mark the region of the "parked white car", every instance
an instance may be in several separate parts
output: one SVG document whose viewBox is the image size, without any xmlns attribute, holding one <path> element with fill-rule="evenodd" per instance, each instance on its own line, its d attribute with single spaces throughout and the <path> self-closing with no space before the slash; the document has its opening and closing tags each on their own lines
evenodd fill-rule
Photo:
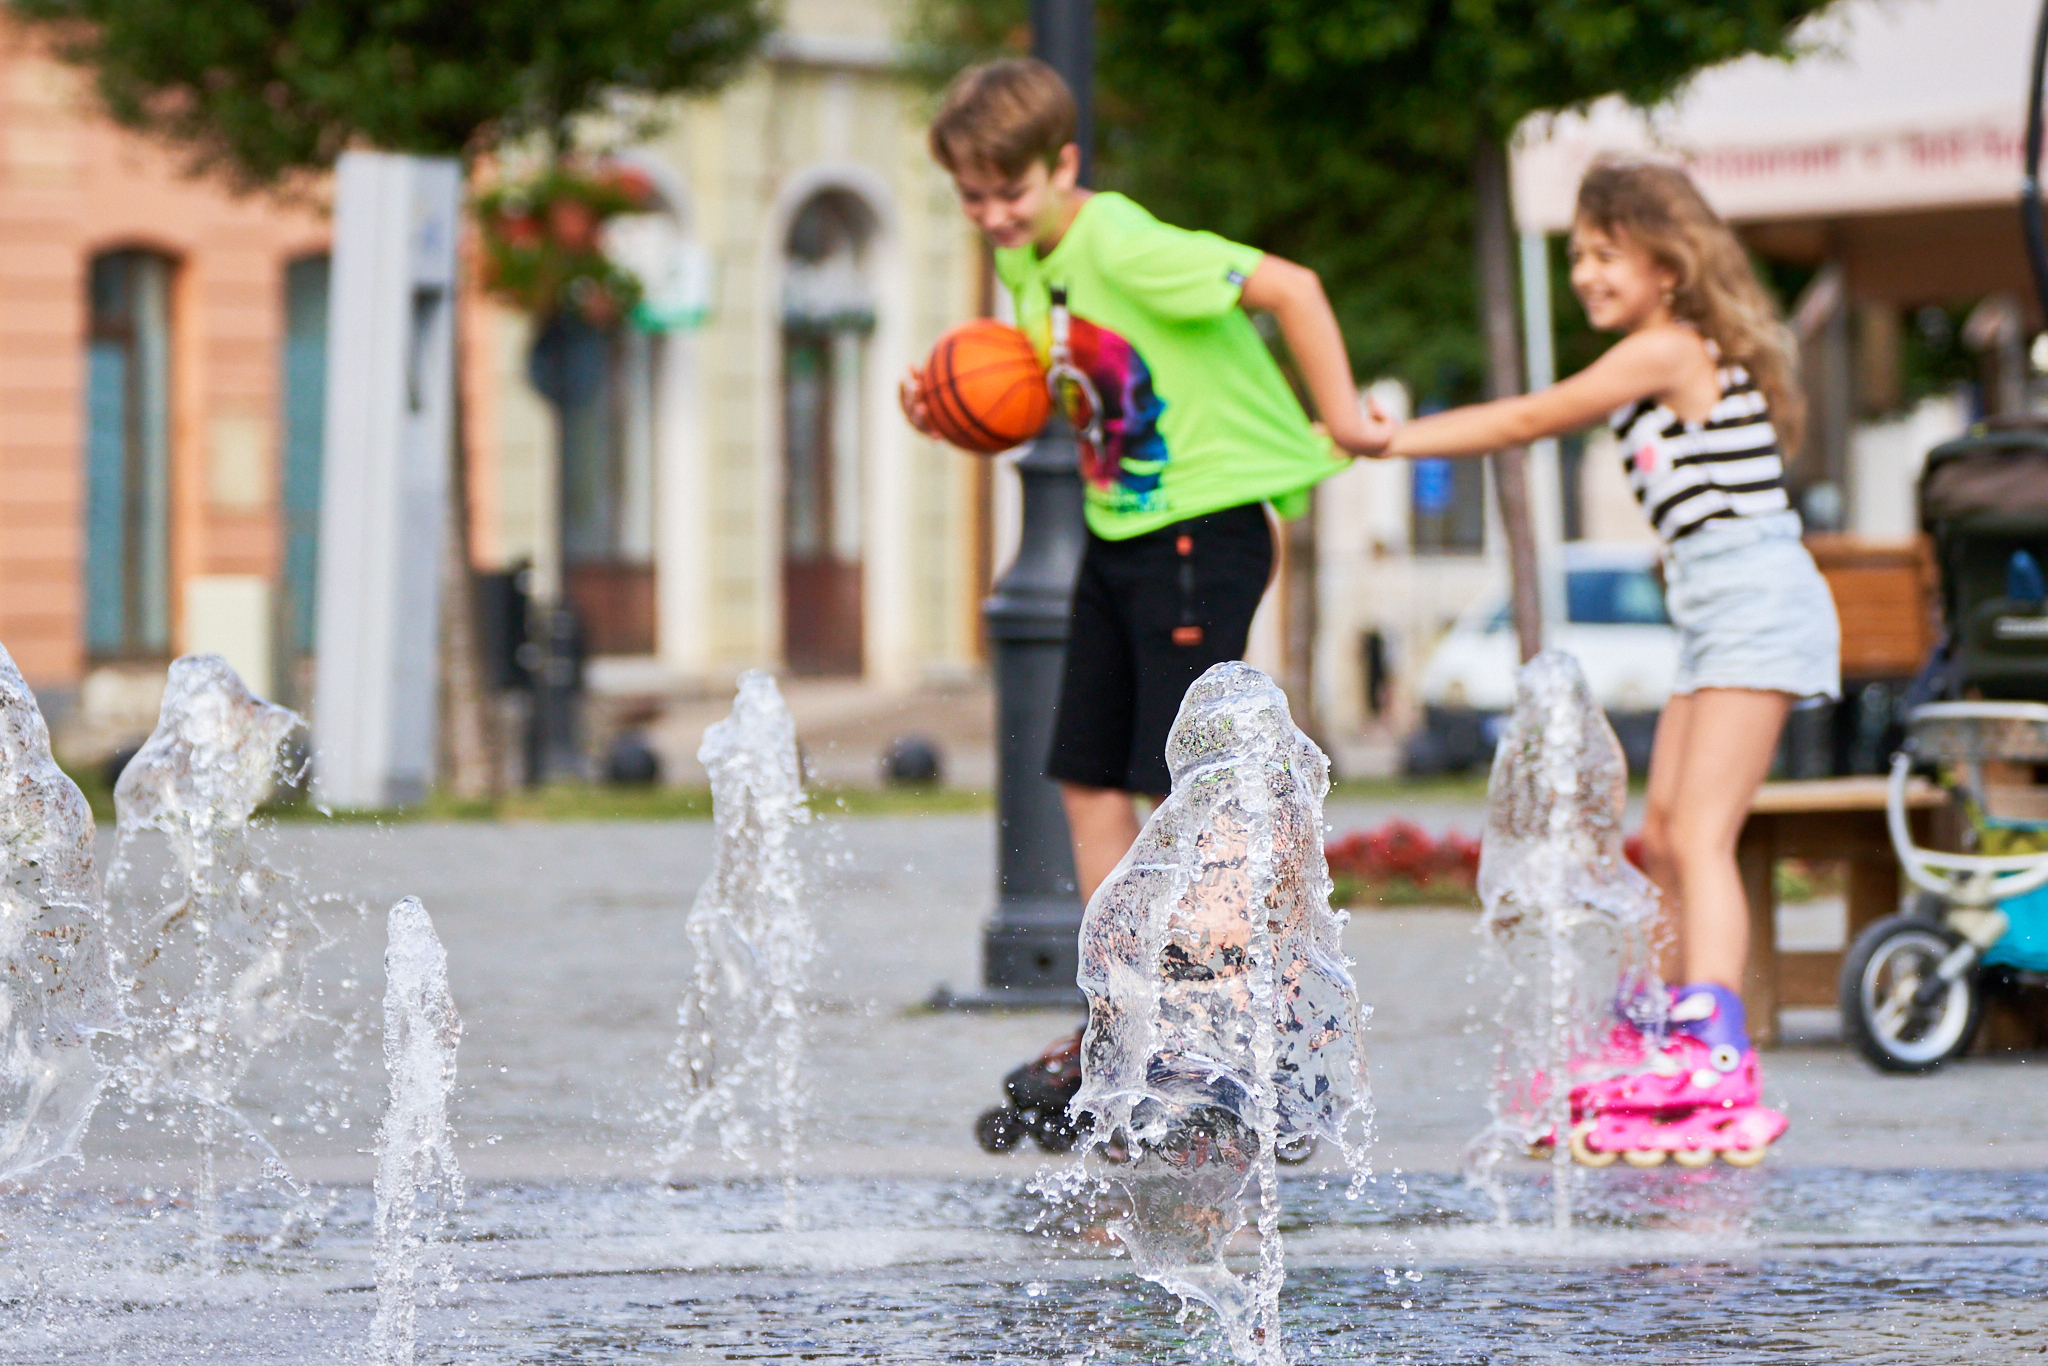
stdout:
<svg viewBox="0 0 2048 1366">
<path fill-rule="evenodd" d="M 1646 770 L 1656 719 L 1675 679 L 1679 639 L 1666 614 L 1652 543 L 1568 543 L 1564 548 L 1566 621 L 1546 624 L 1545 644 L 1578 657 L 1594 696 L 1609 716 L 1635 773 Z M 1412 773 L 1459 771 L 1490 760 L 1512 704 L 1517 648 L 1505 587 L 1490 591 L 1464 612 L 1430 657 L 1419 682 L 1424 724 L 1409 738 L 1405 764 Z"/>
</svg>

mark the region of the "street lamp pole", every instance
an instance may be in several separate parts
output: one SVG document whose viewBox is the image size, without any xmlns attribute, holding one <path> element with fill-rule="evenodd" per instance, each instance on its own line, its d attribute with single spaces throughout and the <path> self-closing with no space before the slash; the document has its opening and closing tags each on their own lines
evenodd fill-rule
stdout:
<svg viewBox="0 0 2048 1366">
<path fill-rule="evenodd" d="M 1083 1001 L 1076 984 L 1081 913 L 1069 830 L 1057 785 L 1044 776 L 1064 666 L 1071 595 L 1086 537 L 1077 447 L 1070 425 L 1057 412 L 1015 466 L 1023 487 L 1019 551 L 984 606 L 996 695 L 999 836 L 998 901 L 983 935 L 983 992 L 963 999 L 940 994 L 939 1002 L 969 1008 L 1077 1007 Z M 1092 0 L 1033 0 L 1034 51 L 1063 75 L 1078 100 L 1083 183 L 1091 170 L 1093 33 Z"/>
</svg>

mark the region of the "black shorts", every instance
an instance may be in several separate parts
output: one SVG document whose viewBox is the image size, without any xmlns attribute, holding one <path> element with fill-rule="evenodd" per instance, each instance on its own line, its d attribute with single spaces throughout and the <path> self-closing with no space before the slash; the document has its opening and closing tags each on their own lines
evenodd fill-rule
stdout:
<svg viewBox="0 0 2048 1366">
<path fill-rule="evenodd" d="M 1164 747 L 1187 688 L 1213 664 L 1242 658 L 1251 622 L 1268 583 L 1275 551 L 1263 504 L 1249 504 L 1181 522 L 1128 540 L 1112 541 L 1089 534 L 1073 597 L 1063 683 L 1047 772 L 1053 780 L 1160 796 L 1171 790 Z"/>
</svg>

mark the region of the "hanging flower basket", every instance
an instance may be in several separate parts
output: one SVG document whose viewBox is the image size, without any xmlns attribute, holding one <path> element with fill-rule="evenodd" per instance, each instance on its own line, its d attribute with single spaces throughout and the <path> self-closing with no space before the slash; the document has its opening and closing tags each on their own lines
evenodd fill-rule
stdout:
<svg viewBox="0 0 2048 1366">
<path fill-rule="evenodd" d="M 539 321 L 571 312 L 598 328 L 609 328 L 628 315 L 640 300 L 643 286 L 634 274 L 604 255 L 603 227 L 610 218 L 654 209 L 658 198 L 652 181 L 642 172 L 613 162 L 557 162 L 531 180 L 498 186 L 476 197 L 475 207 L 484 253 L 485 288 Z"/>
</svg>

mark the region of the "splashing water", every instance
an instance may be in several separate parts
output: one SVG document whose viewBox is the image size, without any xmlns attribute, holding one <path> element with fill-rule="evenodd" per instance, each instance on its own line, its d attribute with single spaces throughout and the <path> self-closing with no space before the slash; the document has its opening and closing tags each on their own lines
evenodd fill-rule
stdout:
<svg viewBox="0 0 2048 1366">
<path fill-rule="evenodd" d="M 282 745 L 303 722 L 295 713 L 253 696 L 221 656 L 180 657 L 170 668 L 157 729 L 124 769 L 116 787 L 117 841 L 107 883 L 112 904 L 125 907 L 123 970 L 129 978 L 135 1045 L 118 1074 L 131 1102 L 153 1112 L 170 1132 L 189 1127 L 200 1149 L 201 1266 L 217 1271 L 219 1250 L 217 1151 L 224 1128 L 262 1162 L 265 1175 L 306 1196 L 269 1140 L 234 1108 L 237 1088 L 259 1055 L 286 1040 L 307 1016 L 308 963 L 326 939 L 289 877 L 264 861 L 251 843 L 250 818 L 279 775 Z M 160 881 L 168 903 L 156 903 L 137 881 L 137 843 L 146 832 L 163 837 L 174 866 Z"/>
<path fill-rule="evenodd" d="M 794 723 L 770 674 L 751 670 L 741 676 L 732 715 L 708 728 L 698 756 L 711 778 L 717 840 L 713 870 L 698 892 L 685 925 L 696 958 L 693 988 L 678 1013 L 683 1032 L 669 1061 L 682 1073 L 682 1096 L 674 1107 L 678 1137 L 659 1159 L 670 1168 L 711 1132 L 722 1155 L 748 1161 L 768 1129 L 776 1134 L 785 1189 L 793 1195 L 799 1131 L 807 1099 L 802 1083 L 806 970 L 816 943 L 804 902 L 805 882 L 794 839 L 795 828 L 809 819 L 800 774 Z"/>
<path fill-rule="evenodd" d="M 1489 1098 L 1492 1120 L 1467 1150 L 1467 1175 L 1493 1196 L 1503 1224 L 1509 1215 L 1497 1165 L 1509 1154 L 1547 1146 L 1551 1148 L 1553 1223 L 1562 1230 L 1571 1222 L 1570 1085 L 1587 1077 L 1604 1031 L 1620 1010 L 1638 1025 L 1660 1030 L 1664 1001 L 1655 976 L 1651 940 L 1659 908 L 1654 887 L 1624 856 L 1622 819 L 1628 774 L 1622 751 L 1572 655 L 1546 650 L 1518 670 L 1513 715 L 1493 760 L 1480 872 L 1482 971 L 1499 1002 Z"/>
<path fill-rule="evenodd" d="M 388 1107 L 377 1138 L 374 1233 L 378 1305 L 372 1327 L 372 1360 L 379 1366 L 413 1366 L 415 1350 L 417 1304 L 416 1281 L 431 1245 L 431 1235 L 417 1232 L 423 1216 L 446 1223 L 461 1206 L 465 1194 L 447 1116 L 447 1104 L 454 1085 L 461 1026 L 449 986 L 446 953 L 420 900 L 406 897 L 389 912 L 386 956 L 384 1059 L 391 1078 Z M 438 1275 L 444 1292 L 455 1289 L 455 1273 L 445 1245 Z"/>
<path fill-rule="evenodd" d="M 94 821 L 84 796 L 52 759 L 48 730 L 35 699 L 6 650 L 0 647 L 0 1011 L 0 1180 L 12 1180 L 53 1159 L 71 1155 L 99 1099 L 105 1072 L 91 1048 L 93 1035 L 116 1030 L 122 1023 L 99 878 L 93 860 Z"/>
<path fill-rule="evenodd" d="M 1211 668 L 1188 690 L 1167 743 L 1173 793 L 1152 813 L 1135 845 L 1092 898 L 1082 927 L 1080 984 L 1090 998 L 1082 1088 L 1070 1108 L 1093 1118 L 1085 1141 L 1088 1173 L 1128 1196 L 1130 1213 L 1111 1226 L 1142 1276 L 1215 1310 L 1234 1355 L 1248 1362 L 1283 1363 L 1279 1299 L 1283 1277 L 1277 1156 L 1324 1139 L 1339 1145 L 1357 1186 L 1364 1180 L 1372 1110 L 1359 1029 L 1364 1016 L 1340 946 L 1344 915 L 1331 910 L 1322 836 L 1329 761 L 1292 722 L 1284 693 L 1254 667 L 1228 662 Z M 1226 1266 L 1225 1248 L 1248 1223 L 1247 1203 L 1256 1185 L 1260 1264 L 1249 1285 Z"/>
</svg>

